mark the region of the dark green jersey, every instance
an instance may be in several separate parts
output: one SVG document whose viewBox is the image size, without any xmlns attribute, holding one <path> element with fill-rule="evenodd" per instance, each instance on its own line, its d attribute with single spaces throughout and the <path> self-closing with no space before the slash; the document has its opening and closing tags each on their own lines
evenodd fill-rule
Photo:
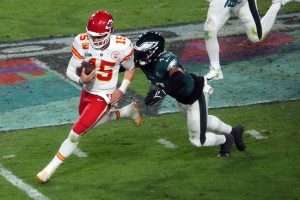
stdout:
<svg viewBox="0 0 300 200">
<path fill-rule="evenodd" d="M 184 70 L 176 55 L 170 52 L 169 52 L 164 51 L 159 57 L 152 65 L 147 65 L 141 68 L 150 82 L 154 85 L 158 86 L 160 88 L 165 90 L 167 94 L 173 97 L 181 102 L 185 102 L 185 99 L 189 98 L 191 96 L 195 93 L 195 79 L 190 73 L 186 73 L 184 74 L 185 78 L 184 82 L 179 88 L 177 91 L 171 93 L 166 89 L 168 88 L 170 83 L 169 70 L 174 67 L 179 67 L 183 69 Z"/>
</svg>

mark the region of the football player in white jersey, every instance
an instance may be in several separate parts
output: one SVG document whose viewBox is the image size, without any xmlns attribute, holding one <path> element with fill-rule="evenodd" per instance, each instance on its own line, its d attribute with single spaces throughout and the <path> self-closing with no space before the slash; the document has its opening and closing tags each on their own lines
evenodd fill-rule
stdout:
<svg viewBox="0 0 300 200">
<path fill-rule="evenodd" d="M 131 41 L 127 38 L 122 36 L 112 35 L 113 29 L 113 19 L 110 13 L 102 10 L 98 10 L 89 18 L 85 33 L 80 34 L 74 39 L 72 50 L 73 55 L 69 62 L 66 74 L 73 81 L 81 85 L 82 89 L 79 105 L 79 118 L 75 123 L 67 138 L 63 143 L 51 162 L 40 172 L 36 175 L 39 182 L 43 183 L 47 182 L 56 169 L 62 164 L 65 159 L 71 155 L 78 145 L 80 137 L 90 129 L 105 122 L 121 118 L 131 118 L 137 125 L 141 125 L 141 116 L 139 112 L 139 107 L 138 103 L 134 102 L 120 109 L 112 109 L 112 106 L 118 103 L 125 93 L 127 88 L 134 76 L 135 72 L 133 57 L 133 46 Z M 81 75 L 77 75 L 76 71 L 81 65 L 83 61 L 89 62 L 94 66 L 94 70 L 89 74 L 85 73 L 86 68 L 82 68 Z M 126 69 L 121 86 L 117 89 L 118 74 L 121 66 Z"/>
<path fill-rule="evenodd" d="M 220 49 L 217 37 L 218 32 L 229 19 L 232 14 L 238 17 L 243 24 L 245 30 L 248 37 L 251 42 L 258 42 L 263 40 L 267 35 L 270 31 L 275 21 L 277 14 L 281 8 L 286 4 L 293 1 L 300 2 L 300 0 L 272 0 L 272 4 L 262 19 L 261 18 L 262 36 L 260 40 L 257 34 L 255 22 L 250 11 L 248 0 L 207 0 L 210 2 L 208 11 L 207 15 L 207 19 L 204 26 L 205 39 L 206 47 L 209 57 L 210 61 L 210 69 L 209 73 L 205 77 L 209 80 L 215 79 L 213 80 L 223 79 L 223 75 L 220 64 L 219 57 L 219 53 Z"/>
</svg>

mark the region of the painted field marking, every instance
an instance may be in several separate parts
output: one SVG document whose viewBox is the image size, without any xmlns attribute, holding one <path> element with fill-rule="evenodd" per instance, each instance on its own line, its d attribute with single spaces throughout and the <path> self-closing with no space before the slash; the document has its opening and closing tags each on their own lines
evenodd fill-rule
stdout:
<svg viewBox="0 0 300 200">
<path fill-rule="evenodd" d="M 17 156 L 13 154 L 9 154 L 11 155 L 6 155 L 1 158 L 8 159 L 13 158 Z"/>
<path fill-rule="evenodd" d="M 157 142 L 160 144 L 164 145 L 166 148 L 176 148 L 179 146 L 177 146 L 168 140 L 166 139 L 159 139 Z"/>
<path fill-rule="evenodd" d="M 44 69 L 45 69 L 56 75 L 56 76 L 62 80 L 63 80 L 76 88 L 81 91 L 82 87 L 77 84 L 73 81 L 72 81 L 68 78 L 64 77 L 63 75 L 52 69 L 45 63 L 35 58 L 31 58 L 32 62 L 36 63 L 36 64 Z"/>
<path fill-rule="evenodd" d="M 0 165 L 0 176 L 2 176 L 9 182 L 13 185 L 15 186 L 26 193 L 27 193 L 28 196 L 35 200 L 49 200 L 49 198 L 48 198 L 29 185 L 23 182 L 22 179 L 20 179 L 16 176 L 10 171 L 2 166 L 1 162 Z"/>
<path fill-rule="evenodd" d="M 73 153 L 74 155 L 80 158 L 84 158 L 89 156 L 88 155 L 80 149 L 78 148 L 76 148 Z"/>
<path fill-rule="evenodd" d="M 75 83 L 52 69 L 43 62 L 37 59 L 31 58 L 0 61 L 0 94 L 3 94 L 3 98 L 0 99 L 0 104 L 7 105 L 0 107 L 0 131 L 14 130 L 39 127 L 42 126 L 50 126 L 62 124 L 70 124 L 76 121 L 77 117 L 78 93 L 81 88 Z M 35 115 L 31 115 L 31 113 L 35 113 Z"/>
<path fill-rule="evenodd" d="M 256 138 L 258 140 L 265 139 L 269 138 L 267 136 L 263 136 L 262 134 L 255 130 L 248 130 L 250 131 L 245 131 L 245 133 L 250 135 Z"/>
<path fill-rule="evenodd" d="M 13 58 L 26 57 L 32 57 L 44 55 L 49 55 L 66 53 L 70 53 L 70 51 L 74 37 L 62 37 L 58 38 L 52 38 L 45 40 L 36 40 L 26 41 L 14 43 L 0 43 L 0 60 L 4 60 Z M 202 30 L 204 29 L 204 23 L 200 23 L 196 24 L 189 24 L 177 26 L 158 27 L 156 28 L 159 32 L 163 32 L 167 42 L 171 42 L 187 40 L 198 38 L 204 38 L 204 34 Z M 287 23 L 288 19 L 292 19 L 297 22 L 300 17 L 300 13 L 291 13 L 293 14 L 288 14 L 277 16 L 274 26 L 272 27 L 272 31 L 289 30 L 294 30 L 300 27 L 298 23 Z M 222 37 L 230 35 L 234 32 L 236 35 L 245 33 L 243 26 L 240 26 L 240 20 L 236 19 L 231 19 L 224 29 L 219 33 L 219 37 Z M 132 30 L 128 31 L 116 32 L 117 35 L 125 35 L 134 42 L 143 33 L 150 30 L 148 29 L 141 29 L 133 31 Z M 31 51 L 27 50 L 29 46 Z M 50 44 L 51 48 L 48 48 Z"/>
</svg>

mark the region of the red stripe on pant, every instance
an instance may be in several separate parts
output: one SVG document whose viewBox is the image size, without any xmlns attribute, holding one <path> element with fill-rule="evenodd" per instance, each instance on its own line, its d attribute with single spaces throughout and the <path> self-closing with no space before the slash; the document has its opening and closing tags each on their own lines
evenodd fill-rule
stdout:
<svg viewBox="0 0 300 200">
<path fill-rule="evenodd" d="M 109 111 L 110 107 L 102 97 L 89 93 L 82 89 L 79 106 L 79 112 L 80 116 L 76 123 L 75 123 L 73 127 L 73 131 L 79 135 L 81 135 L 86 132 L 94 126 L 97 122 L 99 120 Z"/>
</svg>

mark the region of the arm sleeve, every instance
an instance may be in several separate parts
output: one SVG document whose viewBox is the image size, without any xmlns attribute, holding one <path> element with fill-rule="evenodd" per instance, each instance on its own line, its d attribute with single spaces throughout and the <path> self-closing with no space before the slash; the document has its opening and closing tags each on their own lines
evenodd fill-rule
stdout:
<svg viewBox="0 0 300 200">
<path fill-rule="evenodd" d="M 127 41 L 129 45 L 125 48 L 123 53 L 124 57 L 120 63 L 121 63 L 122 67 L 126 69 L 126 70 L 130 70 L 134 68 L 134 58 L 133 54 L 134 50 L 132 42 L 128 39 L 126 38 Z"/>
<path fill-rule="evenodd" d="M 73 55 L 70 60 L 68 65 L 66 73 L 67 77 L 71 79 L 73 81 L 77 83 L 79 83 L 80 78 L 76 73 L 76 69 L 81 65 L 82 61 L 83 60 L 79 59 Z"/>
<path fill-rule="evenodd" d="M 185 81 L 185 75 L 180 63 L 175 54 L 171 53 L 170 52 L 167 56 L 165 67 L 166 72 L 167 71 L 169 78 L 169 83 L 166 88 L 165 87 L 167 93 L 171 94 L 174 93 L 181 88 Z M 172 70 L 176 70 L 175 72 L 170 75 L 170 73 Z M 178 70 L 177 72 L 178 68 L 182 69 L 179 72 Z"/>
<path fill-rule="evenodd" d="M 79 38 L 81 37 L 79 36 L 80 35 L 76 36 L 74 41 L 72 45 L 72 52 L 73 56 L 74 56 L 79 59 L 83 59 L 84 57 L 84 50 L 82 48 L 82 43 L 81 43 Z"/>
<path fill-rule="evenodd" d="M 166 76 L 170 76 L 168 75 L 170 70 L 176 67 L 178 67 L 180 66 L 180 62 L 179 64 L 177 57 L 173 53 L 169 52 L 166 54 L 165 54 L 160 62 L 161 62 L 160 67 L 158 70 L 158 72 L 160 75 L 165 77 Z"/>
<path fill-rule="evenodd" d="M 73 81 L 77 83 L 79 83 L 80 78 L 76 73 L 76 69 L 81 66 L 82 63 L 84 58 L 84 50 L 82 49 L 82 45 L 80 41 L 80 34 L 75 37 L 72 47 L 72 53 L 73 55 L 70 60 L 67 68 L 66 73 L 67 77 L 71 79 Z"/>
<path fill-rule="evenodd" d="M 177 71 L 173 73 L 170 77 L 170 82 L 167 88 L 166 89 L 167 93 L 170 93 L 171 94 L 175 92 L 180 88 L 181 88 L 184 83 L 185 79 L 184 73 L 181 71 Z"/>
</svg>

